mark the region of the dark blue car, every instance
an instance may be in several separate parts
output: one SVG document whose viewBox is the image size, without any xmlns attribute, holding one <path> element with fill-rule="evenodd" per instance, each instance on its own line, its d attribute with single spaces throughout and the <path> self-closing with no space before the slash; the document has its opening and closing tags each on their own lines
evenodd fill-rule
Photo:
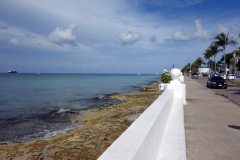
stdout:
<svg viewBox="0 0 240 160">
<path fill-rule="evenodd" d="M 227 89 L 227 82 L 221 77 L 217 76 L 214 76 L 210 77 L 207 81 L 207 87 L 211 88 L 212 87 L 219 88 L 223 88 Z"/>
</svg>

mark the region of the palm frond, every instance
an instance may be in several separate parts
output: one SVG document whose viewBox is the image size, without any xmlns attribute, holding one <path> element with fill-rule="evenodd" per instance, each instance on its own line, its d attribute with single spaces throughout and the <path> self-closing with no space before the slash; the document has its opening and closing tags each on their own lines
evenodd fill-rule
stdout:
<svg viewBox="0 0 240 160">
<path fill-rule="evenodd" d="M 234 43 L 238 44 L 238 42 L 233 40 L 228 42 L 226 43 L 228 44 L 236 44 Z"/>
<path fill-rule="evenodd" d="M 228 33 L 226 38 L 226 42 L 228 42 L 228 37 L 229 33 Z"/>
<path fill-rule="evenodd" d="M 223 52 L 223 49 L 218 49 L 218 52 Z"/>
</svg>

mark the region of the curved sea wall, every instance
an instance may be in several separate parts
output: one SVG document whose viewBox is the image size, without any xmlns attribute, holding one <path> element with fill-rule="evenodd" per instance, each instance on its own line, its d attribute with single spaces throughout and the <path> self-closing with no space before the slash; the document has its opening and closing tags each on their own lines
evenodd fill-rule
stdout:
<svg viewBox="0 0 240 160">
<path fill-rule="evenodd" d="M 186 101 L 185 100 L 185 84 L 169 84 L 165 87 L 167 88 L 162 95 L 157 98 L 141 115 L 120 137 L 100 156 L 98 160 L 142 160 L 169 159 L 186 159 L 185 131 L 184 128 L 184 118 L 183 105 Z M 174 89 L 172 85 L 178 85 L 180 86 Z"/>
</svg>

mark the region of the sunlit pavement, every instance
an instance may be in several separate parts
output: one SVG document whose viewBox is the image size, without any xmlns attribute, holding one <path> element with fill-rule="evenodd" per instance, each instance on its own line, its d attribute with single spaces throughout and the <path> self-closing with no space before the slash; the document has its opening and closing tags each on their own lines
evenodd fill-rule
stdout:
<svg viewBox="0 0 240 160">
<path fill-rule="evenodd" d="M 236 160 L 240 159 L 240 117 L 240 107 L 226 98 L 220 95 L 212 90 L 220 90 L 226 93 L 226 90 L 222 89 L 215 89 L 211 90 L 206 87 L 206 78 L 200 78 L 196 80 L 191 79 L 189 76 L 185 76 L 186 90 L 186 95 L 187 105 L 184 106 L 185 130 L 186 137 L 187 157 L 188 160 L 221 160 L 232 159 Z M 234 89 L 235 86 L 231 87 L 229 86 L 230 90 Z M 200 84 L 203 83 L 204 85 Z"/>
</svg>

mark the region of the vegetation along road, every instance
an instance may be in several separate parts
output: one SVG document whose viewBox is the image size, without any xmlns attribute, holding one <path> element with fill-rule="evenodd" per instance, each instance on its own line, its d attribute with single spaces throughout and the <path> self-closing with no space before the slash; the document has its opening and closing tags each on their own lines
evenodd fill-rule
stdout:
<svg viewBox="0 0 240 160">
<path fill-rule="evenodd" d="M 209 78 L 205 77 L 200 77 L 197 79 L 193 79 L 195 80 L 204 86 L 206 87 L 201 89 L 209 89 L 213 90 L 217 94 L 221 95 L 235 103 L 239 105 L 240 105 L 240 85 L 239 85 L 228 83 L 228 87 L 227 89 L 217 88 L 207 88 L 207 79 Z"/>
</svg>

